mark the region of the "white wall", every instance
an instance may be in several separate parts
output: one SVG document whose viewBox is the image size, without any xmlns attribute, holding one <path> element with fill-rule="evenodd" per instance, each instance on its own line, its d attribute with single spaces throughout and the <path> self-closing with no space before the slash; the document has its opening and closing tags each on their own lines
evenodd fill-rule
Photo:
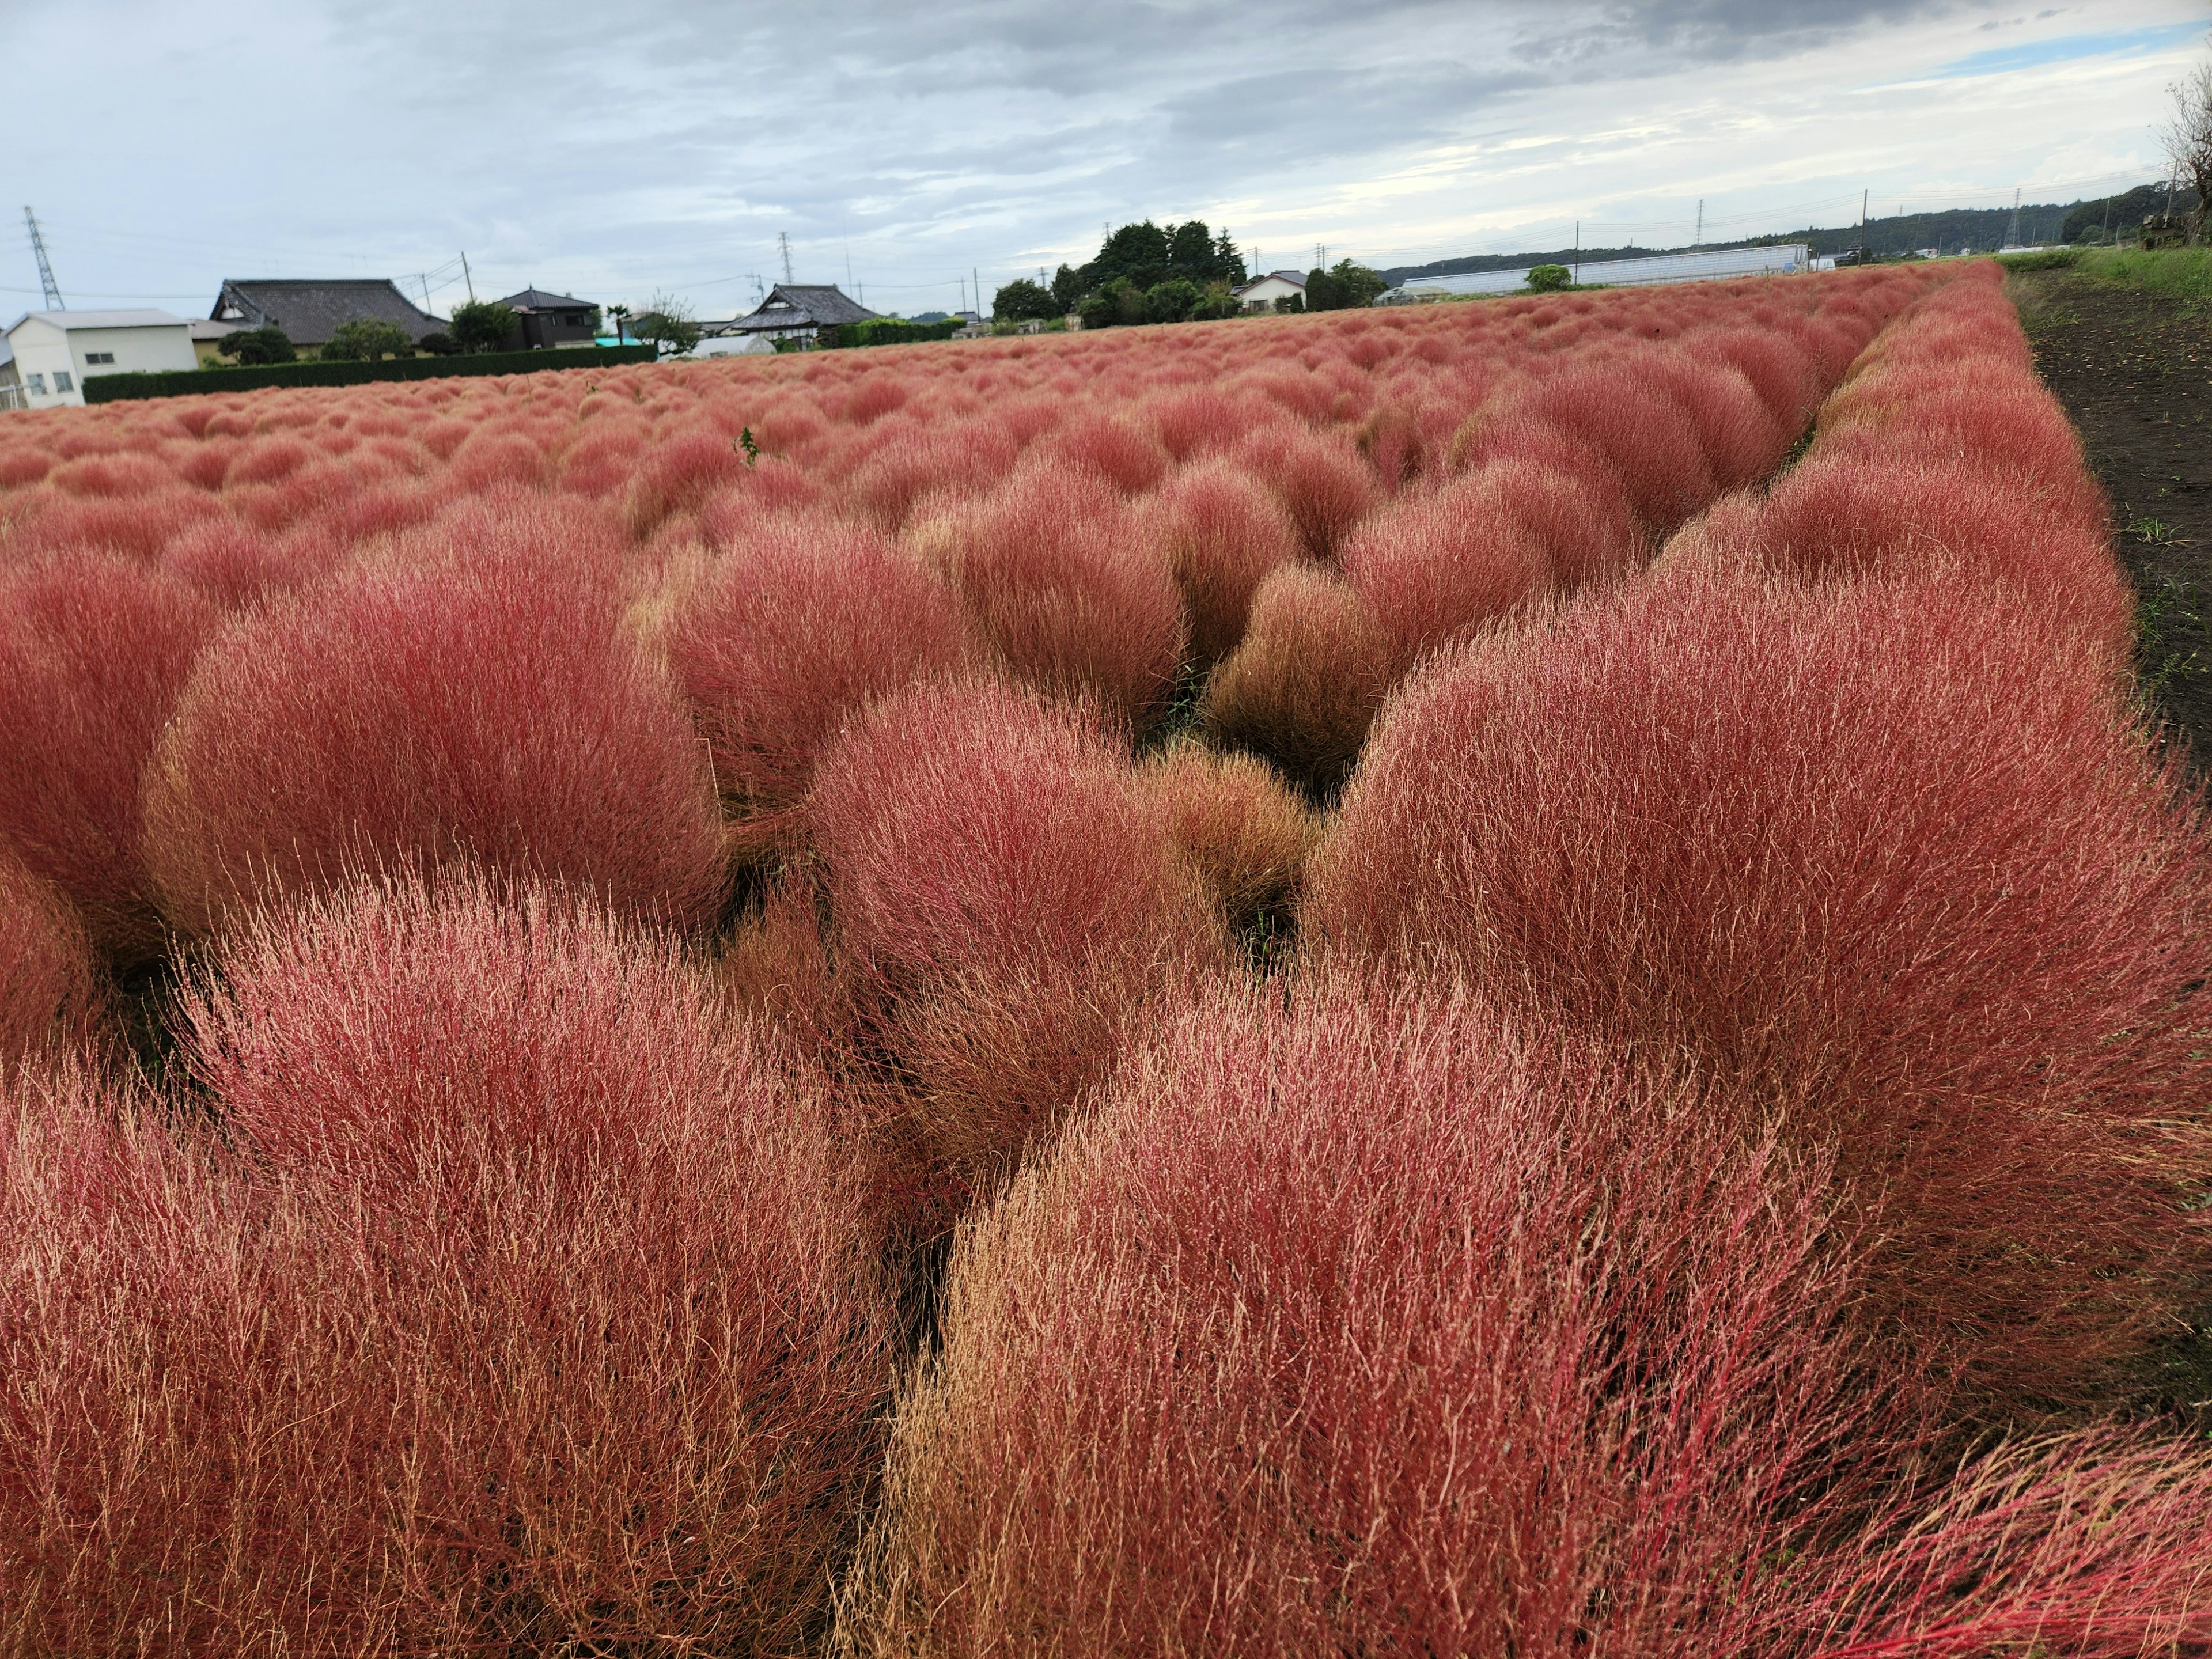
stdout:
<svg viewBox="0 0 2212 1659">
<path fill-rule="evenodd" d="M 1271 276 L 1261 279 L 1244 290 L 1240 296 L 1240 303 L 1247 307 L 1267 304 L 1294 295 L 1302 295 L 1304 290 L 1300 287 Z"/>
<path fill-rule="evenodd" d="M 28 393 L 27 400 L 32 409 L 82 405 L 82 383 L 88 374 L 193 369 L 199 366 L 185 323 L 109 328 L 61 328 L 34 315 L 25 319 L 8 336 L 15 357 L 17 371 Z M 113 362 L 91 362 L 91 356 L 112 353 Z M 68 376 L 69 391 L 58 392 L 58 374 Z M 33 390 L 33 374 L 40 375 L 44 393 Z"/>
<path fill-rule="evenodd" d="M 1577 279 L 1583 285 L 1626 286 L 1660 285 L 1802 272 L 1810 268 L 1808 245 L 1789 245 L 1653 255 L 1614 261 L 1586 261 L 1569 269 L 1580 271 Z M 1447 295 L 1512 293 L 1525 288 L 1529 268 L 1407 280 L 1393 295 L 1398 301 Z"/>
</svg>

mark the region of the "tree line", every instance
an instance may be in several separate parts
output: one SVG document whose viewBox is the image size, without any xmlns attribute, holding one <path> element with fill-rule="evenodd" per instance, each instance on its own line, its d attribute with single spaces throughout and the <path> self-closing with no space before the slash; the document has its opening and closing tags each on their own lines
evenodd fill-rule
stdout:
<svg viewBox="0 0 2212 1659">
<path fill-rule="evenodd" d="M 1249 280 L 1245 262 L 1226 228 L 1216 234 L 1201 220 L 1158 226 L 1149 220 L 1110 231 L 1095 258 L 1077 268 L 1062 263 L 1048 283 L 1022 277 L 1000 287 L 994 296 L 993 318 L 1002 322 L 1078 316 L 1085 328 L 1202 320 L 1235 316 L 1242 308 L 1233 291 Z M 1380 275 L 1346 258 L 1332 268 L 1309 272 L 1303 301 L 1285 309 L 1335 309 L 1367 305 L 1387 286 Z"/>
</svg>

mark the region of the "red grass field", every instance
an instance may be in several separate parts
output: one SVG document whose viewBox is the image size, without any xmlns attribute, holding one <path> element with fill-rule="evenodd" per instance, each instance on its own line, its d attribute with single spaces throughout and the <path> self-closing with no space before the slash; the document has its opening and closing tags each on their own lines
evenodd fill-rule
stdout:
<svg viewBox="0 0 2212 1659">
<path fill-rule="evenodd" d="M 0 1655 L 1016 1654 L 2139 1655 L 2212 1652 L 2212 1456 L 2202 1449 L 2212 1285 L 2212 854 L 2200 804 L 2133 691 L 2130 605 L 2077 439 L 2035 376 L 1993 267 L 1952 264 L 1006 341 L 134 403 L 0 422 Z"/>
</svg>

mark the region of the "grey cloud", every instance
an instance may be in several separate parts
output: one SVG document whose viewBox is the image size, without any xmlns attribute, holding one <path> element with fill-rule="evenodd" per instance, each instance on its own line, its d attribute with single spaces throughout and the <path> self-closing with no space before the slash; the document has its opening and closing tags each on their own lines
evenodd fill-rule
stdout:
<svg viewBox="0 0 2212 1659">
<path fill-rule="evenodd" d="M 1960 0 L 1285 0 L 1261 13 L 1221 0 L 1146 0 L 1113 7 L 965 0 L 926 8 L 885 0 L 830 0 L 772 7 L 641 0 L 617 10 L 566 1 L 299 0 L 270 27 L 238 21 L 265 58 L 266 104 L 237 98 L 191 27 L 154 0 L 52 0 L 42 25 L 94 40 L 102 23 L 70 9 L 138 4 L 147 30 L 174 29 L 198 70 L 182 88 L 147 82 L 138 119 L 22 134 L 32 176 L 89 169 L 95 142 L 143 157 L 143 223 L 170 222 L 176 235 L 386 250 L 395 267 L 439 263 L 438 247 L 482 247 L 501 282 L 632 281 L 767 266 L 777 229 L 788 230 L 825 276 L 847 242 L 884 275 L 965 268 L 981 248 L 1013 253 L 1093 246 L 1101 218 L 1222 214 L 1208 204 L 1267 202 L 1275 217 L 1438 149 L 1531 130 L 1573 84 L 1662 76 L 1688 65 L 1785 54 L 1966 5 Z M 252 157 L 214 199 L 198 188 L 197 155 Z M 226 88 L 222 107 L 205 108 L 210 84 Z M 170 143 L 134 142 L 166 124 Z"/>
<path fill-rule="evenodd" d="M 1570 26 L 1540 25 L 1523 35 L 1516 50 L 1528 62 L 1571 72 L 1604 64 L 1618 73 L 1674 73 L 1689 64 L 1758 58 L 1805 50 L 1875 28 L 1985 8 L 1985 0 L 1638 0 L 1635 4 L 1604 4 Z"/>
</svg>

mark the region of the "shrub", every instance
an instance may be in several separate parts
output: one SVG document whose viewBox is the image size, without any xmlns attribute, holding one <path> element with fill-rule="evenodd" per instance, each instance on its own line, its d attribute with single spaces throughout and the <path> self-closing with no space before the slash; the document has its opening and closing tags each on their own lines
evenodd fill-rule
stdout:
<svg viewBox="0 0 2212 1659">
<path fill-rule="evenodd" d="M 1531 268 L 1527 274 L 1526 285 L 1530 291 L 1540 293 L 1558 292 L 1572 286 L 1572 273 L 1567 266 L 1556 264 L 1543 264 Z"/>
<path fill-rule="evenodd" d="M 1048 451 L 1066 465 L 1086 467 L 1095 471 L 1124 495 L 1139 495 L 1158 483 L 1169 465 L 1169 457 L 1156 439 L 1131 423 L 1109 416 L 1095 414 L 1073 417 L 1044 441 Z"/>
<path fill-rule="evenodd" d="M 1249 431 L 1232 451 L 1235 459 L 1277 493 L 1296 524 L 1310 553 L 1316 559 L 1330 559 L 1354 524 L 1376 506 L 1382 494 L 1373 472 L 1348 445 L 1335 444 L 1298 428 L 1269 425 Z"/>
<path fill-rule="evenodd" d="M 225 608 L 235 609 L 274 592 L 290 590 L 326 574 L 343 559 L 345 546 L 335 537 L 310 528 L 283 535 L 258 532 L 234 520 L 220 519 L 183 533 L 161 550 L 161 567 Z"/>
<path fill-rule="evenodd" d="M 1182 655 L 1184 624 L 1175 582 L 1161 558 L 1144 540 L 1129 510 L 1105 482 L 1082 470 L 1024 466 L 987 500 L 945 506 L 912 532 L 914 543 L 953 586 L 988 641 L 1016 676 L 1048 693 L 1091 699 L 1106 714 L 1141 731 L 1164 713 Z"/>
<path fill-rule="evenodd" d="M 1590 445 L 1620 478 L 1637 516 L 1655 533 L 1663 535 L 1695 514 L 1719 492 L 1720 484 L 1703 452 L 1690 410 L 1650 378 L 1634 374 L 1629 363 L 1571 363 L 1530 391 L 1513 410 L 1516 421 L 1553 425 Z"/>
<path fill-rule="evenodd" d="M 1679 404 L 1719 491 L 1739 490 L 1760 481 L 1781 465 L 1802 427 L 1786 423 L 1763 401 L 1749 379 L 1729 364 L 1695 361 L 1683 351 L 1639 355 L 1629 373 Z"/>
<path fill-rule="evenodd" d="M 501 352 L 512 339 L 520 338 L 520 327 L 514 312 L 498 302 L 473 301 L 455 307 L 447 331 L 465 353 Z"/>
<path fill-rule="evenodd" d="M 750 1042 L 718 1028 L 706 985 L 659 946 L 538 892 L 508 905 L 464 884 L 435 896 L 368 886 L 234 940 L 188 1005 L 188 1056 L 240 1150 L 165 1141 L 151 1121 L 76 1092 L 15 1103 L 0 1178 L 11 1315 L 0 1343 L 11 1377 L 43 1379 L 40 1409 L 0 1409 L 0 1562 L 13 1589 L 0 1640 L 49 1652 L 103 1652 L 151 1627 L 173 1650 L 457 1651 L 688 1641 L 718 1649 L 789 1650 L 815 1630 L 878 1452 L 870 1419 L 890 1382 L 884 1290 L 862 1248 L 857 1194 L 823 1137 L 816 1103 Z"/>
<path fill-rule="evenodd" d="M 1668 559 L 1717 558 L 1820 583 L 1871 574 L 1899 578 L 1928 568 L 1946 568 L 1988 584 L 2036 612 L 2077 618 L 2084 638 L 2104 645 L 2117 672 L 2127 659 L 2133 623 L 2134 595 L 2112 558 L 2101 520 L 2086 525 L 2069 504 L 2022 490 L 2011 479 L 1957 463 L 1915 464 L 1896 456 L 1879 461 L 1833 456 L 1824 448 L 1790 471 L 1761 501 L 1725 503 L 1705 522 L 1684 531 L 1668 548 Z"/>
<path fill-rule="evenodd" d="M 386 356 L 403 356 L 413 354 L 414 343 L 404 330 L 393 323 L 375 319 L 354 319 L 339 325 L 318 355 L 323 360 L 376 362 Z"/>
<path fill-rule="evenodd" d="M 641 539 L 674 514 L 697 507 L 712 492 L 738 482 L 746 467 L 739 445 L 717 433 L 696 430 L 660 443 L 636 471 L 624 507 L 628 526 L 633 538 Z"/>
<path fill-rule="evenodd" d="M 818 752 L 866 704 L 922 674 L 957 669 L 972 650 L 957 599 L 903 551 L 867 531 L 790 521 L 769 524 L 740 539 L 678 599 L 666 636 L 669 659 L 704 737 L 726 806 L 757 835 L 772 842 L 793 828 Z"/>
<path fill-rule="evenodd" d="M 234 620 L 210 646 L 166 733 L 147 788 L 147 853 L 167 915 L 188 932 L 204 933 L 239 904 L 329 885 L 353 868 L 477 861 L 504 875 L 556 877 L 592 887 L 614 907 L 696 928 L 714 918 L 726 880 L 708 772 L 672 684 L 618 633 L 617 599 L 588 532 L 570 516 L 513 502 L 507 511 L 449 521 L 407 557 L 397 551 Z"/>
<path fill-rule="evenodd" d="M 258 366 L 289 363 L 297 360 L 297 352 L 293 342 L 280 328 L 263 327 L 256 329 L 241 329 L 223 337 L 216 344 L 218 354 L 235 358 L 241 366 Z"/>
<path fill-rule="evenodd" d="M 885 531 L 897 531 L 925 500 L 938 494 L 957 497 L 987 494 L 1015 463 L 1019 450 L 1010 436 L 1000 430 L 972 426 L 927 426 L 901 430 L 876 447 L 854 472 L 850 487 L 853 496 Z"/>
<path fill-rule="evenodd" d="M 1146 409 L 1161 443 L 1176 463 L 1185 463 L 1228 447 L 1249 425 L 1249 411 L 1212 386 L 1180 387 L 1153 400 Z"/>
<path fill-rule="evenodd" d="M 1370 1006 L 1340 992 L 1297 999 L 1218 996 L 1187 1006 L 1120 1069 L 1101 1111 L 962 1233 L 947 1276 L 942 1346 L 899 1410 L 884 1508 L 846 1625 L 857 1651 L 926 1655 L 1015 1650 L 1040 1630 L 1067 1653 L 1753 1652 L 1781 1559 L 1848 1512 L 1853 1461 L 1891 1444 L 1881 1391 L 1847 1386 L 1853 1353 L 1835 1322 L 1849 1285 L 1815 1192 L 1773 1153 L 1734 1147 L 1692 1088 L 1646 1081 L 1592 1051 L 1520 1041 L 1458 1000 Z"/>
<path fill-rule="evenodd" d="M 33 559 L 0 571 L 0 836 L 36 875 L 61 890 L 81 908 L 97 946 L 128 958 L 153 951 L 160 935 L 142 843 L 141 775 L 216 615 L 212 606 L 181 582 L 131 561 L 82 551 Z"/>
<path fill-rule="evenodd" d="M 33 498 L 11 538 L 10 564 L 42 553 L 103 553 L 143 562 L 155 558 L 164 546 L 193 528 L 219 519 L 221 510 L 198 493 L 173 489 L 158 492 L 119 492 L 115 495 L 71 498 L 42 492 L 43 499 Z"/>
<path fill-rule="evenodd" d="M 1361 525 L 1347 541 L 1340 557 L 1346 580 L 1391 647 L 1397 671 L 1403 672 L 1424 654 L 1549 596 L 1554 584 L 1551 542 L 1508 514 L 1495 511 L 1500 476 L 1526 469 L 1510 464 L 1451 482 L 1435 492 L 1404 496 Z"/>
<path fill-rule="evenodd" d="M 1127 1024 L 1177 975 L 1220 962 L 1223 939 L 1197 880 L 1178 857 L 1161 806 L 1116 756 L 1091 718 L 990 682 L 921 683 L 889 698 L 860 720 L 818 763 L 809 811 L 825 872 L 836 950 L 869 1034 L 908 1082 L 909 1120 L 888 1132 L 913 1152 L 918 1226 L 941 1226 L 975 1194 L 989 1191 L 1103 1074 Z"/>
<path fill-rule="evenodd" d="M 1231 927 L 1241 931 L 1285 919 L 1302 877 L 1304 866 L 1319 833 L 1319 824 L 1266 764 L 1247 755 L 1216 756 L 1200 743 L 1184 741 L 1171 744 L 1148 761 L 1140 775 L 1164 805 L 1170 837 L 1200 874 Z"/>
<path fill-rule="evenodd" d="M 1776 421 L 1792 439 L 1803 432 L 1820 403 L 1823 387 L 1818 367 L 1801 345 L 1781 331 L 1767 329 L 1726 328 L 1685 337 L 1682 349 L 1698 357 L 1725 362 L 1744 375 Z"/>
<path fill-rule="evenodd" d="M 1204 728 L 1219 745 L 1267 758 L 1310 795 L 1325 799 L 1340 787 L 1356 762 L 1379 703 L 1395 675 L 1393 649 L 1356 592 L 1323 571 L 1305 565 L 1285 565 L 1273 572 L 1258 588 L 1244 640 L 1211 676 L 1200 702 Z"/>
<path fill-rule="evenodd" d="M 788 872 L 769 884 L 761 908 L 735 928 L 713 964 L 714 976 L 725 998 L 744 1015 L 783 1032 L 804 1054 L 836 1065 L 848 1057 L 854 1017 L 844 981 L 836 975 L 822 939 L 820 895 L 811 872 L 803 868 Z"/>
<path fill-rule="evenodd" d="M 89 1040 L 100 1004 L 89 943 L 82 923 L 66 902 L 9 853 L 0 849 L 0 1085 L 4 1085 L 18 1068 L 82 1049 Z"/>
<path fill-rule="evenodd" d="M 1176 475 L 1146 507 L 1146 527 L 1149 539 L 1160 547 L 1182 595 L 1189 621 L 1189 655 L 1200 669 L 1209 668 L 1235 648 L 1244 635 L 1255 592 L 1268 573 L 1298 558 L 1301 550 L 1299 533 L 1276 497 L 1238 469 L 1219 463 L 1202 463 Z"/>
<path fill-rule="evenodd" d="M 1334 955 L 1464 974 L 1571 1027 L 1691 1056 L 1826 1148 L 1888 1239 L 1869 1313 L 1900 1322 L 1930 1366 L 1957 1363 L 1999 1409 L 2075 1394 L 2136 1340 L 2179 1274 L 2203 1261 L 2204 1231 L 2178 1213 L 2176 1181 L 2204 1160 L 2156 1127 L 2203 1088 L 2205 861 L 2203 836 L 2113 697 L 2107 657 L 2057 621 L 2039 622 L 1974 582 L 1935 576 L 1805 590 L 1686 568 L 1603 604 L 1584 601 L 1545 628 L 1490 637 L 1441 660 L 1395 702 L 1333 836 L 1310 868 L 1302 932 Z"/>
</svg>

